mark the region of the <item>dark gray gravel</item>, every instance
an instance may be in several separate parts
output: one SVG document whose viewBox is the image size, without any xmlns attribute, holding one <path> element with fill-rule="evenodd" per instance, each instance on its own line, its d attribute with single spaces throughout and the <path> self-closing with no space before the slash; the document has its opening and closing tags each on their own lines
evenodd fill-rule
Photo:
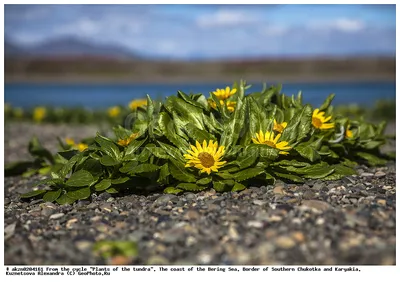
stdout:
<svg viewBox="0 0 400 282">
<path fill-rule="evenodd" d="M 79 265 L 96 264 L 214 264 L 221 265 L 238 264 L 242 265 L 275 264 L 332 264 L 336 265 L 395 264 L 396 183 L 395 164 L 391 163 L 387 167 L 377 168 L 358 167 L 358 175 L 331 182 L 309 181 L 303 185 L 286 184 L 280 181 L 273 186 L 251 187 L 241 192 L 217 193 L 213 190 L 196 193 L 186 193 L 180 196 L 155 194 L 149 196 L 133 195 L 119 197 L 103 194 L 90 200 L 62 206 L 37 200 L 24 202 L 19 200 L 18 194 L 31 190 L 32 184 L 38 180 L 38 175 L 27 179 L 11 177 L 5 179 L 5 207 L 4 212 L 5 264 L 52 265 L 75 264 Z M 92 251 L 93 244 L 101 240 L 128 240 L 137 242 L 139 253 L 137 257 L 104 259 Z"/>
</svg>

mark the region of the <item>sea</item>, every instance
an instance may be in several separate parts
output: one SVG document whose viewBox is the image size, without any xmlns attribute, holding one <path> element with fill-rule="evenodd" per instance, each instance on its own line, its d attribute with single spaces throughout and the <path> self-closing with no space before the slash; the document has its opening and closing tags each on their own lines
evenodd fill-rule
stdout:
<svg viewBox="0 0 400 282">
<path fill-rule="evenodd" d="M 37 106 L 72 107 L 81 107 L 89 109 L 102 109 L 117 105 L 125 106 L 132 100 L 146 97 L 146 94 L 153 98 L 164 98 L 170 95 L 176 95 L 178 89 L 186 93 L 203 93 L 208 97 L 210 92 L 218 88 L 226 88 L 226 83 L 209 83 L 187 84 L 183 83 L 169 84 L 53 84 L 46 83 L 44 84 L 33 83 L 10 83 L 5 85 L 4 89 L 5 103 L 9 103 L 14 107 L 31 108 Z M 335 105 L 345 105 L 356 104 L 364 106 L 372 106 L 378 100 L 395 100 L 396 94 L 396 84 L 394 80 L 393 82 L 354 82 L 326 83 L 322 82 L 316 83 L 284 83 L 282 89 L 282 93 L 289 95 L 297 95 L 300 90 L 303 96 L 303 103 L 309 103 L 315 107 L 319 106 L 329 94 L 334 93 L 335 97 L 332 104 Z M 246 91 L 246 93 L 262 90 L 262 83 L 253 83 L 251 88 Z"/>
</svg>

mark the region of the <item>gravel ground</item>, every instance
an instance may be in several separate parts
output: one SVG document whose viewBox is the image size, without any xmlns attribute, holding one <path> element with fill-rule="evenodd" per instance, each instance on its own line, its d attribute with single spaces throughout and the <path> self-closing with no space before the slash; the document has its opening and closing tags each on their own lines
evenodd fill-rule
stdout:
<svg viewBox="0 0 400 282">
<path fill-rule="evenodd" d="M 396 228 L 396 185 L 395 162 L 384 167 L 379 168 L 357 167 L 358 174 L 336 181 L 309 181 L 302 185 L 286 184 L 278 181 L 274 186 L 252 187 L 241 192 L 217 193 L 213 189 L 195 194 L 189 192 L 179 196 L 158 194 L 148 196 L 132 195 L 115 198 L 106 193 L 92 197 L 90 201 L 81 201 L 74 204 L 61 206 L 37 200 L 22 202 L 17 195 L 28 191 L 40 177 L 36 176 L 26 179 L 19 177 L 9 177 L 5 179 L 5 207 L 4 212 L 5 264 L 50 265 L 127 264 L 178 264 L 257 265 L 261 264 L 300 265 L 327 264 L 332 265 L 395 265 Z M 47 141 L 59 134 L 63 137 L 83 138 L 91 135 L 97 130 L 92 127 L 40 126 L 22 125 L 20 129 L 15 124 L 5 130 L 5 160 L 12 161 L 23 158 L 28 134 L 40 132 L 39 138 Z M 93 244 L 102 240 L 127 240 L 137 242 L 138 256 L 129 258 L 115 257 L 106 260 L 92 251 Z"/>
</svg>

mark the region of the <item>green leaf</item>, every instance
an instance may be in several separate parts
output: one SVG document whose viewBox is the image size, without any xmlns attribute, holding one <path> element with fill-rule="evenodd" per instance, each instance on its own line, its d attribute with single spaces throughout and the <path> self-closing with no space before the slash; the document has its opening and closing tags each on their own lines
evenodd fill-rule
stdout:
<svg viewBox="0 0 400 282">
<path fill-rule="evenodd" d="M 89 198 L 91 193 L 90 187 L 85 187 L 76 190 L 67 192 L 68 197 L 69 197 L 76 200 L 80 200 Z"/>
<path fill-rule="evenodd" d="M 186 169 L 183 165 L 176 161 L 171 159 L 169 165 L 170 172 L 172 176 L 176 179 L 180 181 L 187 182 L 196 182 L 196 178 L 191 174 Z"/>
<path fill-rule="evenodd" d="M 330 105 L 335 96 L 335 94 L 331 93 L 333 94 L 331 94 L 326 98 L 324 102 L 319 109 L 321 111 L 325 111 Z"/>
<path fill-rule="evenodd" d="M 232 190 L 232 192 L 239 191 L 246 189 L 246 186 L 240 183 L 236 182 L 233 187 Z"/>
<path fill-rule="evenodd" d="M 42 146 L 36 136 L 34 136 L 29 143 L 28 148 L 28 149 L 32 156 L 36 157 L 41 158 L 47 159 L 51 164 L 54 164 L 54 159 L 52 154 L 46 149 Z"/>
<path fill-rule="evenodd" d="M 313 148 L 309 146 L 302 144 L 298 144 L 294 149 L 303 157 L 311 161 L 311 162 L 315 162 L 320 159 L 320 156 L 317 151 Z"/>
<path fill-rule="evenodd" d="M 127 158 L 135 153 L 137 150 L 139 148 L 146 142 L 147 138 L 141 140 L 140 141 L 136 140 L 131 141 L 127 147 L 126 146 L 124 160 L 128 160 L 125 158 Z"/>
<path fill-rule="evenodd" d="M 304 181 L 301 177 L 293 174 L 283 173 L 278 172 L 274 172 L 275 175 L 281 178 L 285 179 L 298 183 L 303 183 Z"/>
<path fill-rule="evenodd" d="M 85 170 L 89 172 L 95 177 L 99 177 L 103 175 L 103 168 L 100 162 L 99 161 L 94 159 L 88 158 L 75 169 L 76 171 L 81 170 Z"/>
<path fill-rule="evenodd" d="M 365 152 L 356 152 L 356 156 L 360 157 L 368 161 L 369 164 L 374 165 L 384 165 L 388 162 L 386 160 L 378 157 L 369 153 Z"/>
<path fill-rule="evenodd" d="M 157 182 L 162 183 L 166 183 L 169 175 L 170 175 L 169 166 L 168 168 L 168 163 L 165 163 L 165 164 L 161 166 L 158 180 L 157 181 Z"/>
<path fill-rule="evenodd" d="M 5 165 L 5 170 L 4 172 L 6 177 L 11 176 L 20 175 L 29 169 L 34 167 L 34 162 L 28 161 L 24 161 L 22 162 L 16 162 L 8 164 Z"/>
<path fill-rule="evenodd" d="M 91 185 L 94 180 L 93 176 L 88 171 L 84 170 L 79 170 L 71 175 L 71 177 L 67 180 L 66 185 L 70 186 L 71 187 L 78 187 L 87 186 Z"/>
<path fill-rule="evenodd" d="M 303 177 L 313 179 L 318 179 L 323 178 L 331 174 L 336 170 L 327 165 L 328 166 L 316 168 L 309 168 L 309 172 L 304 174 Z"/>
<path fill-rule="evenodd" d="M 69 193 L 66 193 L 62 195 L 56 200 L 57 203 L 61 205 L 70 204 L 74 203 L 77 200 L 73 198 L 72 198 L 67 194 Z"/>
<path fill-rule="evenodd" d="M 165 151 L 170 157 L 170 159 L 173 159 L 177 161 L 184 162 L 185 162 L 185 159 L 184 159 L 182 154 L 180 150 L 175 147 L 172 146 L 159 141 L 157 141 L 158 143 Z M 187 149 L 189 149 L 188 147 Z"/>
<path fill-rule="evenodd" d="M 78 153 L 80 152 L 74 149 L 72 150 L 61 151 L 57 153 L 59 155 L 67 160 L 71 159 L 74 156 Z"/>
<path fill-rule="evenodd" d="M 131 179 L 128 177 L 119 177 L 121 178 L 111 179 L 111 183 L 117 185 L 117 184 L 121 184 L 125 183 Z"/>
<path fill-rule="evenodd" d="M 232 175 L 235 180 L 240 182 L 241 181 L 252 178 L 264 172 L 264 169 L 262 168 L 249 168 L 244 170 L 243 170 L 233 174 Z"/>
<path fill-rule="evenodd" d="M 61 169 L 58 173 L 59 174 L 61 178 L 65 178 L 68 173 L 72 170 L 73 166 L 83 158 L 83 155 L 81 154 L 77 154 L 68 160 L 68 161 Z"/>
<path fill-rule="evenodd" d="M 102 191 L 108 189 L 111 185 L 111 180 L 109 179 L 103 179 L 103 180 L 95 185 L 95 191 Z"/>
<path fill-rule="evenodd" d="M 119 164 L 119 161 L 108 155 L 105 155 L 101 157 L 100 162 L 102 164 L 106 166 L 114 166 Z"/>
<path fill-rule="evenodd" d="M 133 173 L 135 174 L 149 172 L 153 172 L 158 170 L 161 168 L 157 165 L 151 164 L 139 164 L 130 172 L 131 174 Z"/>
<path fill-rule="evenodd" d="M 47 191 L 45 195 L 43 197 L 43 201 L 46 202 L 53 202 L 59 198 L 61 194 L 62 190 L 60 189 L 53 191 Z"/>
<path fill-rule="evenodd" d="M 168 187 L 164 189 L 163 192 L 167 194 L 175 194 L 175 195 L 180 193 L 184 191 L 183 190 L 175 187 Z"/>
<path fill-rule="evenodd" d="M 204 177 L 200 179 L 195 183 L 201 185 L 206 185 L 210 183 L 212 181 L 212 177 L 210 176 L 208 177 Z"/>
<path fill-rule="evenodd" d="M 206 140 L 208 144 L 209 140 L 211 140 L 215 141 L 216 139 L 216 138 L 205 130 L 202 130 L 189 123 L 185 126 L 184 130 L 185 129 L 188 135 L 193 140 L 199 141 L 202 144 L 204 140 Z"/>
<path fill-rule="evenodd" d="M 183 92 L 178 90 L 178 97 L 182 98 L 184 101 L 192 105 L 201 109 L 205 109 L 203 105 L 200 103 L 192 99 L 186 94 Z"/>
<path fill-rule="evenodd" d="M 191 191 L 200 191 L 205 189 L 205 187 L 200 186 L 194 183 L 180 183 L 175 187 L 182 190 Z"/>
<path fill-rule="evenodd" d="M 150 143 L 151 144 L 147 144 L 145 148 L 152 154 L 156 157 L 159 158 L 164 159 L 168 159 L 169 157 L 169 156 L 162 147 L 158 147 L 154 144 Z"/>
<path fill-rule="evenodd" d="M 339 164 L 333 166 L 335 170 L 334 173 L 322 178 L 322 180 L 326 181 L 330 181 L 342 179 L 345 176 L 357 174 L 355 170 L 349 167 Z"/>
<path fill-rule="evenodd" d="M 102 151 L 111 157 L 117 160 L 120 160 L 120 152 L 118 146 L 111 140 L 98 134 L 97 135 L 95 138 L 96 144 L 97 142 L 100 146 L 101 151 Z"/>
<path fill-rule="evenodd" d="M 221 181 L 213 181 L 213 188 L 218 192 L 224 192 L 225 190 L 226 184 Z"/>
<path fill-rule="evenodd" d="M 133 174 L 133 172 L 138 165 L 138 162 L 136 161 L 131 161 L 126 163 L 118 170 L 123 173 L 128 173 L 132 172 Z"/>
<path fill-rule="evenodd" d="M 105 191 L 110 194 L 115 194 L 119 193 L 119 191 L 113 187 L 110 188 Z"/>
<path fill-rule="evenodd" d="M 30 198 L 38 196 L 43 194 L 47 192 L 47 190 L 35 190 L 33 191 L 32 191 L 25 193 L 21 195 L 20 194 L 20 198 Z"/>
</svg>

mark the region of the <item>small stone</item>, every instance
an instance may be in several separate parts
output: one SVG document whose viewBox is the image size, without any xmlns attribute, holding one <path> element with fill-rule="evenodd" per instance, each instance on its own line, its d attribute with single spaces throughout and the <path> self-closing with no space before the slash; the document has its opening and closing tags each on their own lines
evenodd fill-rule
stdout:
<svg viewBox="0 0 400 282">
<path fill-rule="evenodd" d="M 238 240 L 240 237 L 237 230 L 236 229 L 232 224 L 229 228 L 228 233 L 230 238 L 234 240 Z"/>
<path fill-rule="evenodd" d="M 59 219 L 63 217 L 65 214 L 63 213 L 56 213 L 58 214 L 54 214 L 49 217 L 49 219 L 55 219 L 53 220 L 58 219 Z"/>
<path fill-rule="evenodd" d="M 303 198 L 307 200 L 315 198 L 315 192 L 311 191 L 312 190 L 308 190 L 303 194 Z"/>
<path fill-rule="evenodd" d="M 81 251 L 85 251 L 91 248 L 92 244 L 92 242 L 84 240 L 79 241 L 75 242 L 75 246 Z"/>
<path fill-rule="evenodd" d="M 386 206 L 386 200 L 384 199 L 378 199 L 377 202 L 378 205 L 382 206 Z"/>
<path fill-rule="evenodd" d="M 196 197 L 197 196 L 193 193 L 189 192 L 185 194 L 184 193 L 184 197 L 188 200 L 194 200 Z"/>
<path fill-rule="evenodd" d="M 313 190 L 317 191 L 321 190 L 325 187 L 327 186 L 322 182 L 317 182 L 315 183 L 314 184 L 312 188 Z"/>
<path fill-rule="evenodd" d="M 112 207 L 111 204 L 105 203 L 107 204 L 104 204 L 100 205 L 100 209 L 105 211 L 110 212 L 112 211 Z"/>
<path fill-rule="evenodd" d="M 367 173 L 363 172 L 365 173 L 361 173 L 361 177 L 371 177 L 375 175 L 371 173 Z"/>
<path fill-rule="evenodd" d="M 264 226 L 263 222 L 259 221 L 249 221 L 247 224 L 248 227 L 261 228 Z"/>
<path fill-rule="evenodd" d="M 5 227 L 4 230 L 5 235 L 4 238 L 5 240 L 13 236 L 13 235 L 15 231 L 16 226 L 16 222 L 13 223 Z"/>
<path fill-rule="evenodd" d="M 163 195 L 155 200 L 154 204 L 159 205 L 166 205 L 169 201 L 173 202 L 177 202 L 178 201 L 178 197 L 174 195 L 168 194 L 164 195 Z"/>
<path fill-rule="evenodd" d="M 200 218 L 200 216 L 199 212 L 195 209 L 189 209 L 184 216 L 185 219 L 192 220 L 196 220 Z"/>
<path fill-rule="evenodd" d="M 212 254 L 208 252 L 203 251 L 201 252 L 200 252 L 197 258 L 200 264 L 210 264 L 213 258 Z"/>
<path fill-rule="evenodd" d="M 266 201 L 258 200 L 254 200 L 253 203 L 254 204 L 260 206 L 264 205 L 268 202 Z"/>
<path fill-rule="evenodd" d="M 278 237 L 275 241 L 276 245 L 281 248 L 288 249 L 293 248 L 296 244 L 296 243 L 293 239 L 288 236 L 280 236 L 282 237 Z"/>
<path fill-rule="evenodd" d="M 322 201 L 316 200 L 303 200 L 302 202 L 302 206 L 303 206 L 320 211 L 325 211 L 332 207 L 331 206 L 330 204 Z"/>
<path fill-rule="evenodd" d="M 108 202 L 113 202 L 115 199 L 112 197 L 109 198 L 105 201 L 107 202 L 110 203 Z"/>
<path fill-rule="evenodd" d="M 382 177 L 387 176 L 385 175 L 387 174 L 382 171 L 378 171 L 375 173 L 375 177 Z"/>
<path fill-rule="evenodd" d="M 78 221 L 78 220 L 77 218 L 73 218 L 69 220 L 68 220 L 66 224 L 66 228 L 68 229 L 72 229 L 73 227 L 72 225 Z"/>
<path fill-rule="evenodd" d="M 303 233 L 299 231 L 295 231 L 297 232 L 293 232 L 291 236 L 292 236 L 292 237 L 296 242 L 301 243 L 305 241 L 305 237 Z"/>
<path fill-rule="evenodd" d="M 273 192 L 274 194 L 283 195 L 285 194 L 284 187 L 282 186 L 276 186 L 275 188 L 274 186 Z"/>
<path fill-rule="evenodd" d="M 41 212 L 42 215 L 47 217 L 55 213 L 56 211 L 56 210 L 52 208 L 44 207 Z"/>
</svg>

